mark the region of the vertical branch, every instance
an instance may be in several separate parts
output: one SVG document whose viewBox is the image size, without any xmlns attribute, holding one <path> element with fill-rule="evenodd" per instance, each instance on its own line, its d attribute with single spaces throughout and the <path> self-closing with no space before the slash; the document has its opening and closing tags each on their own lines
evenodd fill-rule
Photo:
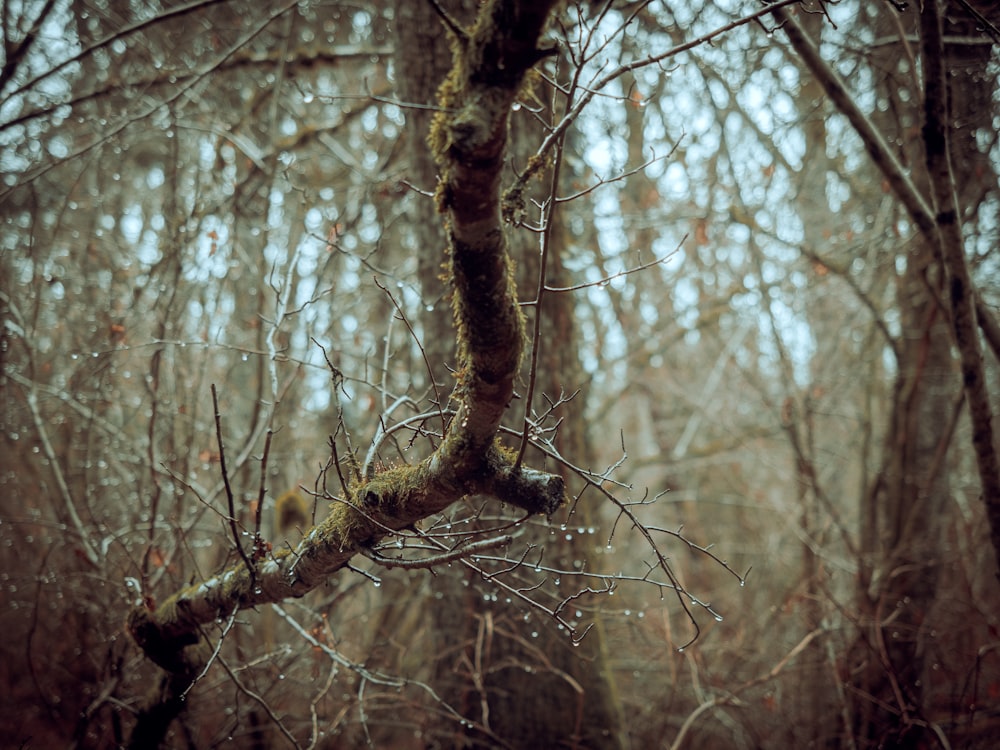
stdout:
<svg viewBox="0 0 1000 750">
<path fill-rule="evenodd" d="M 923 140 L 935 211 L 935 234 L 948 284 L 948 300 L 954 337 L 959 351 L 963 386 L 968 401 L 973 433 L 972 440 L 979 473 L 983 498 L 991 531 L 991 540 L 1000 565 L 1000 471 L 992 427 L 992 414 L 986 386 L 981 346 L 976 327 L 975 294 L 964 252 L 955 183 L 949 152 L 948 91 L 945 76 L 941 15 L 938 0 L 925 0 L 921 13 L 922 64 L 925 83 Z"/>
<path fill-rule="evenodd" d="M 264 552 L 264 543 L 261 537 L 261 529 L 262 513 L 266 492 L 266 472 L 273 431 L 272 429 L 268 429 L 261 461 L 260 478 L 257 501 L 255 511 L 254 544 L 254 560 L 262 559 Z"/>
<path fill-rule="evenodd" d="M 216 431 L 220 460 L 220 468 L 226 492 L 228 505 L 228 521 L 236 547 L 248 570 L 253 581 L 255 574 L 255 567 L 244 550 L 240 539 L 235 512 L 235 504 L 226 464 L 221 424 L 221 416 L 218 404 L 217 391 L 214 382 L 211 386 L 213 402 Z"/>
<path fill-rule="evenodd" d="M 493 1 L 482 8 L 473 29 L 452 41 L 456 64 L 439 91 L 439 110 L 428 139 L 442 174 L 437 194 L 439 210 L 446 214 L 459 356 L 459 412 L 452 424 L 460 426 L 445 443 L 445 455 L 478 460 L 493 440 L 501 418 L 510 401 L 524 346 L 523 318 L 517 302 L 506 235 L 501 223 L 499 189 L 507 136 L 510 109 L 528 69 L 550 53 L 535 46 L 555 0 L 526 1 Z"/>
<path fill-rule="evenodd" d="M 552 239 L 558 191 L 564 153 L 564 146 L 566 131 L 561 131 L 555 143 L 555 151 L 550 181 L 549 195 L 543 210 L 543 230 L 541 238 L 541 250 L 535 298 L 533 302 L 535 309 L 532 335 L 530 340 L 531 348 L 528 386 L 525 396 L 523 428 L 521 441 L 514 466 L 520 468 L 527 446 L 530 441 L 532 406 L 537 378 L 538 361 L 543 317 L 543 299 L 546 289 L 546 282 L 549 256 L 552 248 Z M 571 108 L 572 100 L 582 69 L 581 65 L 574 73 L 573 81 L 565 107 L 567 111 Z"/>
</svg>

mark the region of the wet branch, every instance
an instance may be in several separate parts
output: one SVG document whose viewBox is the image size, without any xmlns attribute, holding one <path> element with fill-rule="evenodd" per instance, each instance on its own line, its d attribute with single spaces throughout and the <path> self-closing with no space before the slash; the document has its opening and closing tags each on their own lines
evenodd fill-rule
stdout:
<svg viewBox="0 0 1000 750">
<path fill-rule="evenodd" d="M 456 334 L 459 347 L 458 408 L 438 449 L 420 464 L 389 469 L 370 477 L 353 475 L 343 482 L 344 498 L 336 498 L 329 515 L 307 533 L 297 547 L 274 552 L 267 559 L 248 561 L 245 552 L 234 566 L 210 579 L 183 589 L 156 606 L 138 605 L 128 616 L 129 631 L 148 657 L 173 676 L 196 676 L 206 660 L 202 627 L 228 617 L 236 611 L 303 595 L 346 566 L 356 553 L 369 553 L 382 538 L 441 511 L 469 494 L 488 494 L 530 513 L 552 513 L 564 499 L 564 481 L 557 475 L 515 466 L 512 457 L 495 443 L 499 422 L 511 399 L 524 344 L 524 328 L 513 285 L 505 235 L 500 224 L 499 181 L 507 137 L 509 113 L 525 73 L 547 53 L 536 48 L 537 40 L 554 0 L 524 2 L 488 2 L 474 27 L 456 44 L 454 69 L 440 92 L 442 110 L 435 123 L 432 147 L 442 176 L 438 199 L 448 229 Z M 171 691 L 164 691 L 165 699 L 177 695 L 175 680 Z"/>
</svg>

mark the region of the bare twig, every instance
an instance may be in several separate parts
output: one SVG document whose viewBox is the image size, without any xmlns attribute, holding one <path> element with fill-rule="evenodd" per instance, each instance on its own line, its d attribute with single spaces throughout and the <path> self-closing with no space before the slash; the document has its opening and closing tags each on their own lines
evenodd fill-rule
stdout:
<svg viewBox="0 0 1000 750">
<path fill-rule="evenodd" d="M 511 536 L 502 536 L 495 538 L 482 540 L 459 545 L 449 552 L 438 554 L 420 559 L 408 559 L 387 557 L 373 549 L 362 552 L 365 556 L 382 566 L 388 568 L 419 569 L 428 569 L 457 560 L 509 545 L 513 541 Z"/>
<path fill-rule="evenodd" d="M 243 547 L 238 528 L 233 493 L 226 464 L 224 445 L 221 422 L 221 417 L 215 384 L 211 384 L 211 390 L 213 401 L 217 441 L 219 449 L 220 468 L 227 498 L 228 508 L 228 521 L 235 545 L 251 577 L 251 586 L 256 574 L 256 567 L 247 554 Z"/>
<path fill-rule="evenodd" d="M 273 430 L 269 429 L 266 435 L 264 449 L 261 459 L 260 478 L 257 502 L 255 510 L 254 545 L 254 560 L 260 559 L 264 553 L 264 542 L 261 536 L 262 511 L 266 494 L 266 472 L 272 437 L 273 437 Z"/>
<path fill-rule="evenodd" d="M 427 357 L 426 351 L 404 312 L 392 293 L 383 285 L 379 282 L 378 278 L 374 276 L 374 282 L 386 295 L 392 303 L 399 317 L 407 328 L 411 337 L 417 346 L 421 354 L 429 380 L 430 380 L 435 397 L 435 401 L 442 424 L 442 435 L 447 428 L 447 419 L 444 409 L 444 404 L 440 390 L 435 378 L 433 369 Z"/>
<path fill-rule="evenodd" d="M 766 673 L 743 683 L 727 693 L 708 700 L 698 706 L 685 720 L 670 746 L 670 750 L 679 750 L 694 724 L 701 715 L 717 707 L 725 705 L 740 705 L 739 694 L 754 686 L 767 682 L 777 677 L 787 664 L 805 649 L 816 638 L 825 632 L 818 629 L 810 632 L 804 637 L 770 670 Z"/>
<path fill-rule="evenodd" d="M 570 126 L 580 115 L 594 97 L 612 82 L 632 71 L 657 64 L 702 45 L 711 43 L 715 38 L 735 29 L 793 5 L 801 4 L 802 0 L 780 0 L 760 9 L 668 50 L 620 65 L 597 79 L 587 88 L 581 88 L 583 94 L 567 111 L 558 124 L 554 126 L 536 151 L 535 163 L 539 168 L 546 163 L 546 157 L 550 151 L 561 143 L 565 133 Z M 519 178 L 512 189 L 522 188 L 535 174 L 535 170 L 526 170 Z"/>
</svg>

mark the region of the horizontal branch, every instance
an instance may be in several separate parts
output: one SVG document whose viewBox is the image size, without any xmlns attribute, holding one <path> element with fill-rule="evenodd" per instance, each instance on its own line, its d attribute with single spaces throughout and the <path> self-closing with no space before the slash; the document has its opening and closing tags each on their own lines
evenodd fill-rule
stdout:
<svg viewBox="0 0 1000 750">
<path fill-rule="evenodd" d="M 442 511 L 455 502 L 471 494 L 489 495 L 533 514 L 551 514 L 563 501 L 564 485 L 561 477 L 526 468 L 514 469 L 511 457 L 499 450 L 490 449 L 476 471 L 461 472 L 434 456 L 415 466 L 395 467 L 352 489 L 353 498 L 337 500 L 328 516 L 310 530 L 294 549 L 277 551 L 267 559 L 257 562 L 253 571 L 242 560 L 211 579 L 183 588 L 153 610 L 141 605 L 132 611 L 128 626 L 138 644 L 154 662 L 171 672 L 195 670 L 204 651 L 187 649 L 199 643 L 200 627 L 228 617 L 234 611 L 303 596 L 348 564 L 356 554 L 366 553 L 388 535 Z"/>
</svg>

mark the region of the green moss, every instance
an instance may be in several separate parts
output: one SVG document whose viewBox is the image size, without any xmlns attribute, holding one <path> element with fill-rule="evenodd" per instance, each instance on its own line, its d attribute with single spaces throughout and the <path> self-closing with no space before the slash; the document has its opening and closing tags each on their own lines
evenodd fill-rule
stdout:
<svg viewBox="0 0 1000 750">
<path fill-rule="evenodd" d="M 505 444 L 498 435 L 494 440 L 493 446 L 488 456 L 492 468 L 496 471 L 500 471 L 513 466 L 517 460 L 518 450 Z"/>
<path fill-rule="evenodd" d="M 450 129 L 450 120 L 460 103 L 459 93 L 464 89 L 468 77 L 465 65 L 467 46 L 467 39 L 461 39 L 449 29 L 449 44 L 452 52 L 453 62 L 451 70 L 439 86 L 436 101 L 439 108 L 431 122 L 427 138 L 427 142 L 436 163 L 443 170 L 435 194 L 435 201 L 439 212 L 446 212 L 450 204 L 450 197 L 447 193 L 450 182 L 447 166 L 449 162 L 448 152 L 451 145 Z"/>
<path fill-rule="evenodd" d="M 501 200 L 501 215 L 505 222 L 516 225 L 523 221 L 526 214 L 526 204 L 525 191 L 528 184 L 531 180 L 536 178 L 541 179 L 546 169 L 552 166 L 552 158 L 550 152 L 543 155 L 533 154 L 528 160 L 524 170 L 517 179 L 503 194 Z"/>
<path fill-rule="evenodd" d="M 354 502 L 367 513 L 384 516 L 386 520 L 403 519 L 406 511 L 405 502 L 418 488 L 422 487 L 426 479 L 423 463 L 415 465 L 402 465 L 384 469 L 356 495 Z"/>
<path fill-rule="evenodd" d="M 330 514 L 314 529 L 320 544 L 329 545 L 340 551 L 344 551 L 372 545 L 386 533 L 385 527 L 394 528 L 401 520 L 406 522 L 406 502 L 415 490 L 423 486 L 426 479 L 424 464 L 382 467 L 371 479 L 363 479 L 353 484 L 346 502 L 342 501 L 331 504 Z"/>
<path fill-rule="evenodd" d="M 462 269 L 456 267 L 455 248 L 450 259 L 451 283 L 453 288 L 452 307 L 457 341 L 460 394 L 463 386 L 470 383 L 469 376 L 487 377 L 492 380 L 515 373 L 520 366 L 524 348 L 525 320 L 517 300 L 514 264 L 507 251 L 506 239 L 502 237 L 492 241 L 484 237 L 484 245 L 500 245 L 485 252 L 472 248 L 460 248 L 464 262 Z M 483 265 L 501 263 L 501 268 L 479 267 L 470 257 L 485 258 Z M 502 281 L 491 286 L 477 284 L 483 277 L 495 279 L 499 276 Z M 473 372 L 473 367 L 484 367 L 488 370 Z M 507 360 L 516 348 L 514 362 Z"/>
<path fill-rule="evenodd" d="M 331 508 L 331 512 L 317 528 L 321 544 L 327 545 L 343 551 L 365 544 L 375 533 L 374 525 L 356 508 L 352 504 L 336 503 Z"/>
</svg>

